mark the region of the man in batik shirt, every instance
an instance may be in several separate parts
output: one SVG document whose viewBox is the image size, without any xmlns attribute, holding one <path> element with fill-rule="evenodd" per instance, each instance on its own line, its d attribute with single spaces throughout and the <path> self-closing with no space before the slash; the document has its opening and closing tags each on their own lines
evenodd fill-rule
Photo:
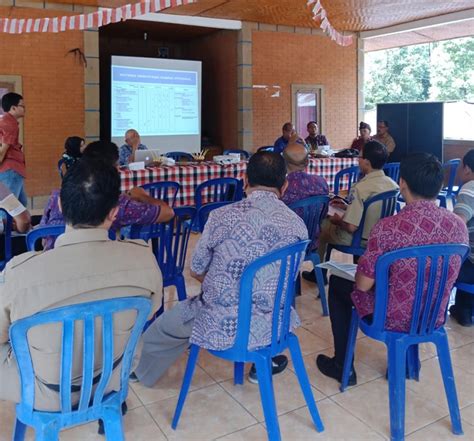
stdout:
<svg viewBox="0 0 474 441">
<path fill-rule="evenodd" d="M 359 261 L 355 281 L 355 285 L 351 282 L 335 276 L 331 277 L 329 287 L 329 308 L 336 355 L 332 358 L 322 354 L 318 356 L 316 362 L 319 370 L 325 375 L 335 379 L 340 383 L 348 337 L 352 309 L 354 305 L 361 318 L 374 313 L 374 298 L 375 268 L 377 259 L 385 253 L 407 247 L 451 243 L 468 244 L 468 237 L 466 225 L 459 217 L 447 210 L 436 205 L 436 198 L 442 186 L 444 177 L 442 166 L 435 156 L 423 153 L 410 154 L 402 160 L 400 168 L 400 191 L 407 204 L 398 214 L 379 220 L 370 233 L 366 251 Z M 386 330 L 404 332 L 409 331 L 417 279 L 417 268 L 400 260 L 391 267 L 391 279 L 398 281 L 390 289 L 385 326 Z M 445 290 L 436 326 L 440 326 L 443 322 L 452 287 L 458 275 L 461 264 L 460 260 L 456 255 L 450 262 Z M 349 385 L 356 385 L 356 374 L 352 368 Z"/>
<path fill-rule="evenodd" d="M 308 238 L 307 230 L 301 218 L 284 204 L 280 199 L 286 188 L 286 165 L 281 155 L 269 152 L 258 152 L 251 157 L 247 168 L 246 187 L 247 199 L 222 207 L 211 212 L 202 235 L 195 248 L 191 266 L 191 275 L 202 282 L 202 294 L 179 303 L 156 319 L 143 335 L 143 349 L 139 364 L 131 378 L 151 387 L 182 354 L 192 342 L 203 348 L 214 350 L 224 350 L 232 347 L 236 336 L 240 278 L 246 267 L 256 259 L 272 251 Z M 251 329 L 249 340 L 249 350 L 270 345 L 273 309 L 274 283 L 275 271 L 268 270 L 255 280 L 260 295 L 253 298 Z M 286 356 L 281 355 L 274 358 L 273 374 L 281 372 L 287 364 Z M 296 312 L 292 311 L 291 326 L 296 327 L 299 323 Z M 256 372 L 252 367 L 249 377 L 250 381 L 257 382 Z"/>
</svg>

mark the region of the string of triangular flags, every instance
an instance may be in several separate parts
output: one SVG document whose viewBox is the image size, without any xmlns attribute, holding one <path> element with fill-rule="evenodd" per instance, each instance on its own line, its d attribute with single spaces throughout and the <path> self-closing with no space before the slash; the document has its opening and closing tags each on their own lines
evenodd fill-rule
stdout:
<svg viewBox="0 0 474 441">
<path fill-rule="evenodd" d="M 320 28 L 334 41 L 339 45 L 343 46 L 347 46 L 351 45 L 353 41 L 353 37 L 350 35 L 344 35 L 334 29 L 334 28 L 329 21 L 326 11 L 321 4 L 320 0 L 308 0 L 307 5 L 310 6 L 314 4 L 312 8 L 313 18 L 315 20 L 320 20 Z"/>
</svg>

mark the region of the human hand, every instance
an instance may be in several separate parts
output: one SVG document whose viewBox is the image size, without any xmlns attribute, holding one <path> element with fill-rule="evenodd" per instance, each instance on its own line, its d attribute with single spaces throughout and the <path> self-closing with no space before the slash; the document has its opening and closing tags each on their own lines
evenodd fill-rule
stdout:
<svg viewBox="0 0 474 441">
<path fill-rule="evenodd" d="M 137 201 L 141 201 L 142 200 L 144 196 L 148 195 L 148 193 L 143 188 L 139 187 L 133 187 L 132 189 L 127 192 L 128 196 L 133 200 Z"/>
</svg>

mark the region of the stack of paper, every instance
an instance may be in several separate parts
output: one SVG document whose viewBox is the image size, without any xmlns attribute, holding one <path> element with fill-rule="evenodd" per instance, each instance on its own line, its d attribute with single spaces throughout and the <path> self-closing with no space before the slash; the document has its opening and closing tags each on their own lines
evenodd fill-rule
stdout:
<svg viewBox="0 0 474 441">
<path fill-rule="evenodd" d="M 355 277 L 357 266 L 357 264 L 349 263 L 344 263 L 329 261 L 317 265 L 318 267 L 329 270 L 331 274 L 351 281 L 355 281 Z"/>
</svg>

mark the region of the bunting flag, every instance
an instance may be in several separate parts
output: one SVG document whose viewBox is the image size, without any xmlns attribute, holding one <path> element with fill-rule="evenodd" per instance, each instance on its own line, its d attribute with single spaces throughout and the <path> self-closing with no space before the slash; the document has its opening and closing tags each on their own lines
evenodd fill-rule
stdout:
<svg viewBox="0 0 474 441">
<path fill-rule="evenodd" d="M 339 45 L 344 46 L 348 46 L 353 43 L 353 39 L 352 35 L 345 36 L 339 32 L 330 24 L 326 11 L 321 4 L 320 0 L 308 0 L 307 6 L 315 5 L 312 8 L 313 20 L 320 20 L 320 27 L 323 31 L 328 36 Z"/>
</svg>

